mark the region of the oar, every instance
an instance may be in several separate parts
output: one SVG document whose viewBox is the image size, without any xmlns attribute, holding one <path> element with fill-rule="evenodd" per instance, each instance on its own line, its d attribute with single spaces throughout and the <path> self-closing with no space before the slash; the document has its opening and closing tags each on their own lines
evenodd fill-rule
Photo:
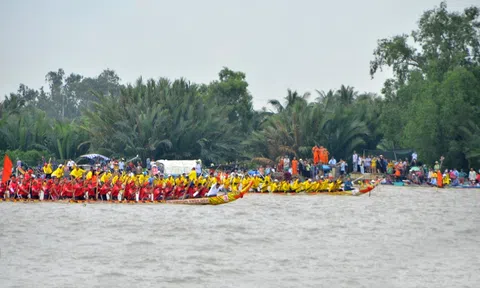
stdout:
<svg viewBox="0 0 480 288">
<path fill-rule="evenodd" d="M 359 180 L 365 177 L 365 175 L 362 175 L 362 176 L 352 181 L 352 183 L 354 183 L 358 180 Z"/>
<path fill-rule="evenodd" d="M 381 180 L 382 181 L 385 179 L 383 178 L 384 179 L 377 181 L 379 182 L 376 182 L 376 186 L 375 185 L 372 189 L 373 190 L 370 190 L 369 193 L 369 198 L 371 194 L 371 191 L 372 191 L 376 188 L 376 187 L 377 186 L 381 184 Z"/>
</svg>

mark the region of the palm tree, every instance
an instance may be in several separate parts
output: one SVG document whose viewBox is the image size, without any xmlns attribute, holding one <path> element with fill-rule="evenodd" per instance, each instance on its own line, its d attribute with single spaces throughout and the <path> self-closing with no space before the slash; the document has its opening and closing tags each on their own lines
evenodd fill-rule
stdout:
<svg viewBox="0 0 480 288">
<path fill-rule="evenodd" d="M 358 94 L 354 89 L 354 87 L 341 85 L 340 89 L 338 90 L 337 90 L 336 94 L 339 99 L 341 104 L 344 105 L 351 105 L 357 96 Z"/>
<path fill-rule="evenodd" d="M 141 155 L 143 159 L 147 157 L 173 159 L 196 159 L 201 158 L 207 161 L 218 161 L 228 159 L 239 155 L 239 146 L 240 140 L 236 135 L 237 126 L 228 123 L 227 111 L 208 104 L 199 93 L 199 86 L 182 79 L 171 82 L 161 78 L 158 82 L 149 79 L 145 84 L 142 79 L 138 79 L 135 86 L 130 85 L 121 90 L 120 97 L 114 97 L 98 94 L 98 102 L 94 104 L 94 110 L 84 112 L 85 118 L 83 129 L 88 132 L 91 138 L 90 144 L 92 150 L 101 151 L 108 155 L 118 151 L 123 151 L 128 155 Z"/>
<path fill-rule="evenodd" d="M 287 90 L 287 95 L 284 99 L 286 100 L 286 103 L 284 107 L 278 100 L 274 99 L 268 101 L 268 103 L 274 107 L 277 112 L 278 113 L 283 112 L 282 111 L 291 107 L 295 104 L 299 102 L 306 105 L 307 101 L 310 96 L 309 92 L 304 93 L 303 95 L 299 95 L 298 91 L 293 91 L 290 89 Z"/>
<path fill-rule="evenodd" d="M 316 98 L 316 102 L 321 106 L 324 113 L 332 109 L 334 105 L 335 105 L 339 102 L 336 99 L 335 91 L 331 90 L 327 91 L 327 92 L 316 90 L 318 97 Z"/>
</svg>

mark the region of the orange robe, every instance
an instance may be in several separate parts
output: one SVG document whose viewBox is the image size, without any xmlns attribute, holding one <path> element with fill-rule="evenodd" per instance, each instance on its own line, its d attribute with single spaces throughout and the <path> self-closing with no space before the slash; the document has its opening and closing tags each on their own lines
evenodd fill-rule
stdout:
<svg viewBox="0 0 480 288">
<path fill-rule="evenodd" d="M 395 175 L 396 177 L 400 177 L 401 175 L 400 169 L 400 165 L 397 164 L 395 167 Z"/>
<path fill-rule="evenodd" d="M 443 175 L 440 170 L 438 171 L 437 172 L 437 186 L 440 188 L 444 187 L 443 186 Z"/>
<path fill-rule="evenodd" d="M 318 149 L 317 147 L 313 147 L 312 150 L 314 162 L 314 165 L 317 165 L 320 160 L 319 158 Z"/>
<path fill-rule="evenodd" d="M 292 159 L 292 175 L 297 175 L 298 173 L 298 162 L 295 158 L 293 161 Z"/>
<path fill-rule="evenodd" d="M 329 162 L 327 161 L 329 160 L 325 161 L 325 148 L 322 147 L 318 149 L 319 151 L 319 155 L 321 165 L 322 164 L 326 164 L 324 163 Z"/>
<path fill-rule="evenodd" d="M 326 164 L 329 162 L 328 158 L 329 160 L 328 150 L 325 148 L 323 148 L 322 151 L 321 162 L 325 164 Z"/>
</svg>

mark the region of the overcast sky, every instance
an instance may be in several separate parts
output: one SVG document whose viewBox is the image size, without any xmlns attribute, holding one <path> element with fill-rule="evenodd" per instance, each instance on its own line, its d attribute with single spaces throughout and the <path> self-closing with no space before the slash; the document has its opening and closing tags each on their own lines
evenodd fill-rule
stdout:
<svg viewBox="0 0 480 288">
<path fill-rule="evenodd" d="M 389 73 L 380 74 L 372 81 L 369 75 L 369 62 L 378 39 L 414 30 L 422 12 L 440 4 L 440 0 L 328 0 L 175 0 L 118 0 L 114 1 L 98 0 L 0 0 L 0 99 L 10 92 L 16 91 L 20 82 L 36 89 L 46 85 L 44 80 L 46 72 L 63 68 L 67 74 L 74 72 L 86 76 L 96 76 L 105 68 L 114 69 L 125 83 L 132 82 L 141 75 L 145 78 L 167 77 L 172 78 L 184 77 L 193 82 L 207 83 L 215 79 L 223 66 L 246 73 L 255 108 L 264 107 L 269 99 L 281 99 L 289 88 L 302 92 L 320 90 L 336 89 L 342 84 L 353 86 L 360 92 L 379 92 Z M 480 2 L 476 0 L 451 0 L 447 2 L 449 10 L 460 10 Z"/>
</svg>

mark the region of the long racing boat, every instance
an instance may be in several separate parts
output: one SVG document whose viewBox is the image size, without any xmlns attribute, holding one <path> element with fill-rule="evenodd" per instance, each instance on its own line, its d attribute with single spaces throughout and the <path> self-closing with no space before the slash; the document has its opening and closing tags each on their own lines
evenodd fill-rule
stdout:
<svg viewBox="0 0 480 288">
<path fill-rule="evenodd" d="M 243 197 L 249 190 L 253 184 L 253 182 L 251 182 L 240 191 L 236 192 L 231 192 L 221 195 L 211 197 L 195 198 L 180 199 L 170 200 L 160 200 L 156 201 L 144 200 L 137 201 L 131 200 L 125 200 L 121 201 L 111 200 L 107 201 L 97 200 L 74 200 L 70 199 L 52 200 L 24 199 L 16 199 L 10 198 L 4 199 L 0 199 L 0 202 L 36 203 L 64 203 L 68 204 L 72 203 L 89 204 L 159 204 L 172 204 L 195 205 L 218 205 L 233 202 Z"/>
</svg>

